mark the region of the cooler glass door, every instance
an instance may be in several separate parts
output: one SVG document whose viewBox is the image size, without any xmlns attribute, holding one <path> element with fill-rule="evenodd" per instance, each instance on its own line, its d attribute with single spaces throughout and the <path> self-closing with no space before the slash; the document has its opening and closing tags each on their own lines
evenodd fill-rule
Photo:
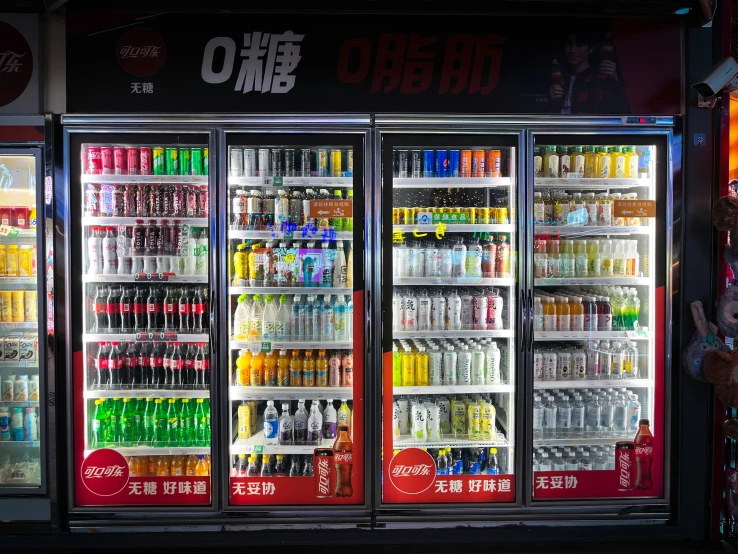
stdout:
<svg viewBox="0 0 738 554">
<path fill-rule="evenodd" d="M 630 503 L 665 497 L 665 436 L 669 435 L 665 406 L 665 353 L 671 349 L 668 337 L 670 296 L 666 277 L 669 261 L 671 198 L 669 190 L 670 133 L 653 134 L 534 134 L 531 165 L 534 185 L 532 204 L 533 245 L 532 360 L 533 391 L 529 461 L 532 465 L 531 495 L 533 501 L 625 499 Z"/>
<path fill-rule="evenodd" d="M 69 182 L 70 238 L 68 268 L 74 284 L 70 291 L 71 326 L 68 341 L 74 346 L 71 381 L 74 485 L 73 506 L 211 506 L 211 428 L 210 409 L 211 370 L 211 251 L 211 179 L 208 169 L 212 136 L 206 132 L 125 132 L 103 133 L 67 131 L 66 145 Z"/>
<path fill-rule="evenodd" d="M 46 486 L 45 447 L 45 405 L 39 401 L 44 398 L 45 376 L 44 349 L 39 347 L 39 321 L 44 321 L 44 296 L 44 282 L 38 278 L 37 263 L 39 249 L 44 263 L 43 225 L 37 225 L 37 208 L 43 210 L 42 188 L 37 187 L 37 178 L 41 175 L 41 149 L 22 149 L 0 149 L 0 328 L 3 344 L 0 360 L 0 377 L 2 384 L 2 396 L 0 400 L 0 495 L 43 494 Z"/>
<path fill-rule="evenodd" d="M 382 504 L 485 503 L 512 503 L 516 502 L 515 472 L 515 403 L 519 291 L 517 195 L 520 134 L 429 135 L 382 135 L 383 203 L 383 301 L 382 342 L 384 355 L 382 397 Z"/>
<path fill-rule="evenodd" d="M 337 134 L 319 133 L 289 134 L 227 131 L 227 255 L 227 350 L 222 353 L 228 364 L 229 497 L 231 506 L 299 506 L 364 505 L 364 337 L 363 216 L 365 132 Z"/>
</svg>

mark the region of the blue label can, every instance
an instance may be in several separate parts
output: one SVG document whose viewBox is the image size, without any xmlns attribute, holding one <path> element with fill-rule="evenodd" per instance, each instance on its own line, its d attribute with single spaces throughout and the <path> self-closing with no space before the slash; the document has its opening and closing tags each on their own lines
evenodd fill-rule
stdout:
<svg viewBox="0 0 738 554">
<path fill-rule="evenodd" d="M 432 178 L 434 175 L 434 150 L 423 150 L 423 178 Z"/>
<path fill-rule="evenodd" d="M 449 150 L 449 177 L 458 178 L 460 174 L 460 150 Z"/>
<path fill-rule="evenodd" d="M 440 178 L 444 178 L 449 176 L 449 162 L 447 152 L 446 150 L 437 150 L 435 158 L 435 176 Z"/>
</svg>

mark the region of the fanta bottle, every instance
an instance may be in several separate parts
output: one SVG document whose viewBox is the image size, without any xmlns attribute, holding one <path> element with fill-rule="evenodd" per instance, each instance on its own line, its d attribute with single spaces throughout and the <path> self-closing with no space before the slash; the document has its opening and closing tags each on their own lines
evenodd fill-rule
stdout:
<svg viewBox="0 0 738 554">
<path fill-rule="evenodd" d="M 264 381 L 263 376 L 263 359 L 260 355 L 256 355 L 251 358 L 250 365 L 250 386 L 262 386 Z"/>
<path fill-rule="evenodd" d="M 277 363 L 278 369 L 278 375 L 277 380 L 278 386 L 290 386 L 290 358 L 287 350 L 281 350 Z"/>
<path fill-rule="evenodd" d="M 303 386 L 315 386 L 315 361 L 312 350 L 306 350 L 305 357 L 303 363 Z"/>
<path fill-rule="evenodd" d="M 158 459 L 156 463 L 156 476 L 171 476 L 171 470 L 170 461 L 168 456 L 158 456 Z"/>
<path fill-rule="evenodd" d="M 209 468 L 204 456 L 201 455 L 198 457 L 198 461 L 195 467 L 195 476 L 209 476 Z"/>
<path fill-rule="evenodd" d="M 326 357 L 326 350 L 319 350 L 319 354 L 316 363 L 316 386 L 323 387 L 328 386 L 328 361 Z"/>
<path fill-rule="evenodd" d="M 271 351 L 264 359 L 264 371 L 265 373 L 264 378 L 266 386 L 278 386 L 277 364 L 278 358 L 276 351 Z"/>
<path fill-rule="evenodd" d="M 185 466 L 185 460 L 184 456 L 179 455 L 175 455 L 172 459 L 170 467 L 170 472 L 171 476 L 184 476 L 186 471 Z"/>
<path fill-rule="evenodd" d="M 249 349 L 239 350 L 239 355 L 236 361 L 236 374 L 234 378 L 234 384 L 237 386 L 249 386 L 250 382 L 250 367 L 252 355 Z"/>
<path fill-rule="evenodd" d="M 293 350 L 291 359 L 290 364 L 290 386 L 297 387 L 302 386 L 302 367 L 303 363 L 299 350 Z"/>
<path fill-rule="evenodd" d="M 157 467 L 158 457 L 156 456 L 149 456 L 148 459 L 148 468 L 147 475 L 150 476 L 156 476 L 157 474 Z"/>
<path fill-rule="evenodd" d="M 198 457 L 195 455 L 189 455 L 186 459 L 185 471 L 187 476 L 195 476 L 196 467 L 198 462 Z"/>
</svg>

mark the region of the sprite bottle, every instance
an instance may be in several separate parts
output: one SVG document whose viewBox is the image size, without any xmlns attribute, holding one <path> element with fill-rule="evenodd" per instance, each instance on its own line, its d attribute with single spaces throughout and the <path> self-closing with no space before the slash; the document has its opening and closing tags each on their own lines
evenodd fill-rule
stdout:
<svg viewBox="0 0 738 554">
<path fill-rule="evenodd" d="M 107 418 L 107 411 L 104 405 L 104 399 L 98 399 L 94 401 L 95 407 L 91 425 L 92 448 L 98 448 L 103 447 L 107 441 L 106 432 L 108 423 Z"/>
<path fill-rule="evenodd" d="M 123 404 L 120 398 L 112 398 L 112 407 L 110 411 L 109 425 L 107 426 L 108 434 L 108 442 L 115 443 L 120 443 L 122 439 L 121 428 L 120 423 L 122 418 Z"/>
<path fill-rule="evenodd" d="M 125 445 L 135 445 L 136 441 L 135 419 L 136 415 L 136 408 L 135 401 L 132 403 L 130 398 L 123 398 L 123 402 L 119 424 L 120 426 L 120 442 Z"/>
<path fill-rule="evenodd" d="M 208 446 L 210 438 L 209 421 L 209 414 L 206 415 L 204 400 L 205 399 L 199 398 L 196 401 L 196 407 L 194 420 L 196 424 L 195 433 L 195 446 Z"/>
<path fill-rule="evenodd" d="M 142 441 L 147 445 L 152 445 L 155 437 L 155 424 L 154 413 L 156 404 L 154 403 L 152 398 L 146 398 L 143 409 L 142 424 Z"/>
<path fill-rule="evenodd" d="M 163 399 L 157 398 L 155 401 L 155 406 L 153 414 L 153 431 L 152 446 L 165 446 L 167 441 L 167 416 L 162 405 Z"/>
<path fill-rule="evenodd" d="M 177 408 L 176 399 L 170 398 L 168 401 L 168 407 L 166 417 L 166 441 L 168 446 L 177 446 L 179 423 L 179 416 Z"/>
<path fill-rule="evenodd" d="M 179 421 L 178 438 L 179 446 L 186 447 L 194 446 L 196 440 L 195 433 L 195 418 L 189 398 L 183 399 L 179 415 Z"/>
</svg>

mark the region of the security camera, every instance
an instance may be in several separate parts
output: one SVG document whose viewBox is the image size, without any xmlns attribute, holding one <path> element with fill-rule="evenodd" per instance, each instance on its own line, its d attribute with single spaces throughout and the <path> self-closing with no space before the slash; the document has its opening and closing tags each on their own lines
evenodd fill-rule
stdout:
<svg viewBox="0 0 738 554">
<path fill-rule="evenodd" d="M 713 67 L 709 73 L 702 79 L 691 86 L 705 99 L 711 99 L 722 92 L 729 92 L 738 89 L 738 63 L 731 57 L 727 57 Z M 714 101 L 710 103 L 714 105 Z"/>
</svg>

